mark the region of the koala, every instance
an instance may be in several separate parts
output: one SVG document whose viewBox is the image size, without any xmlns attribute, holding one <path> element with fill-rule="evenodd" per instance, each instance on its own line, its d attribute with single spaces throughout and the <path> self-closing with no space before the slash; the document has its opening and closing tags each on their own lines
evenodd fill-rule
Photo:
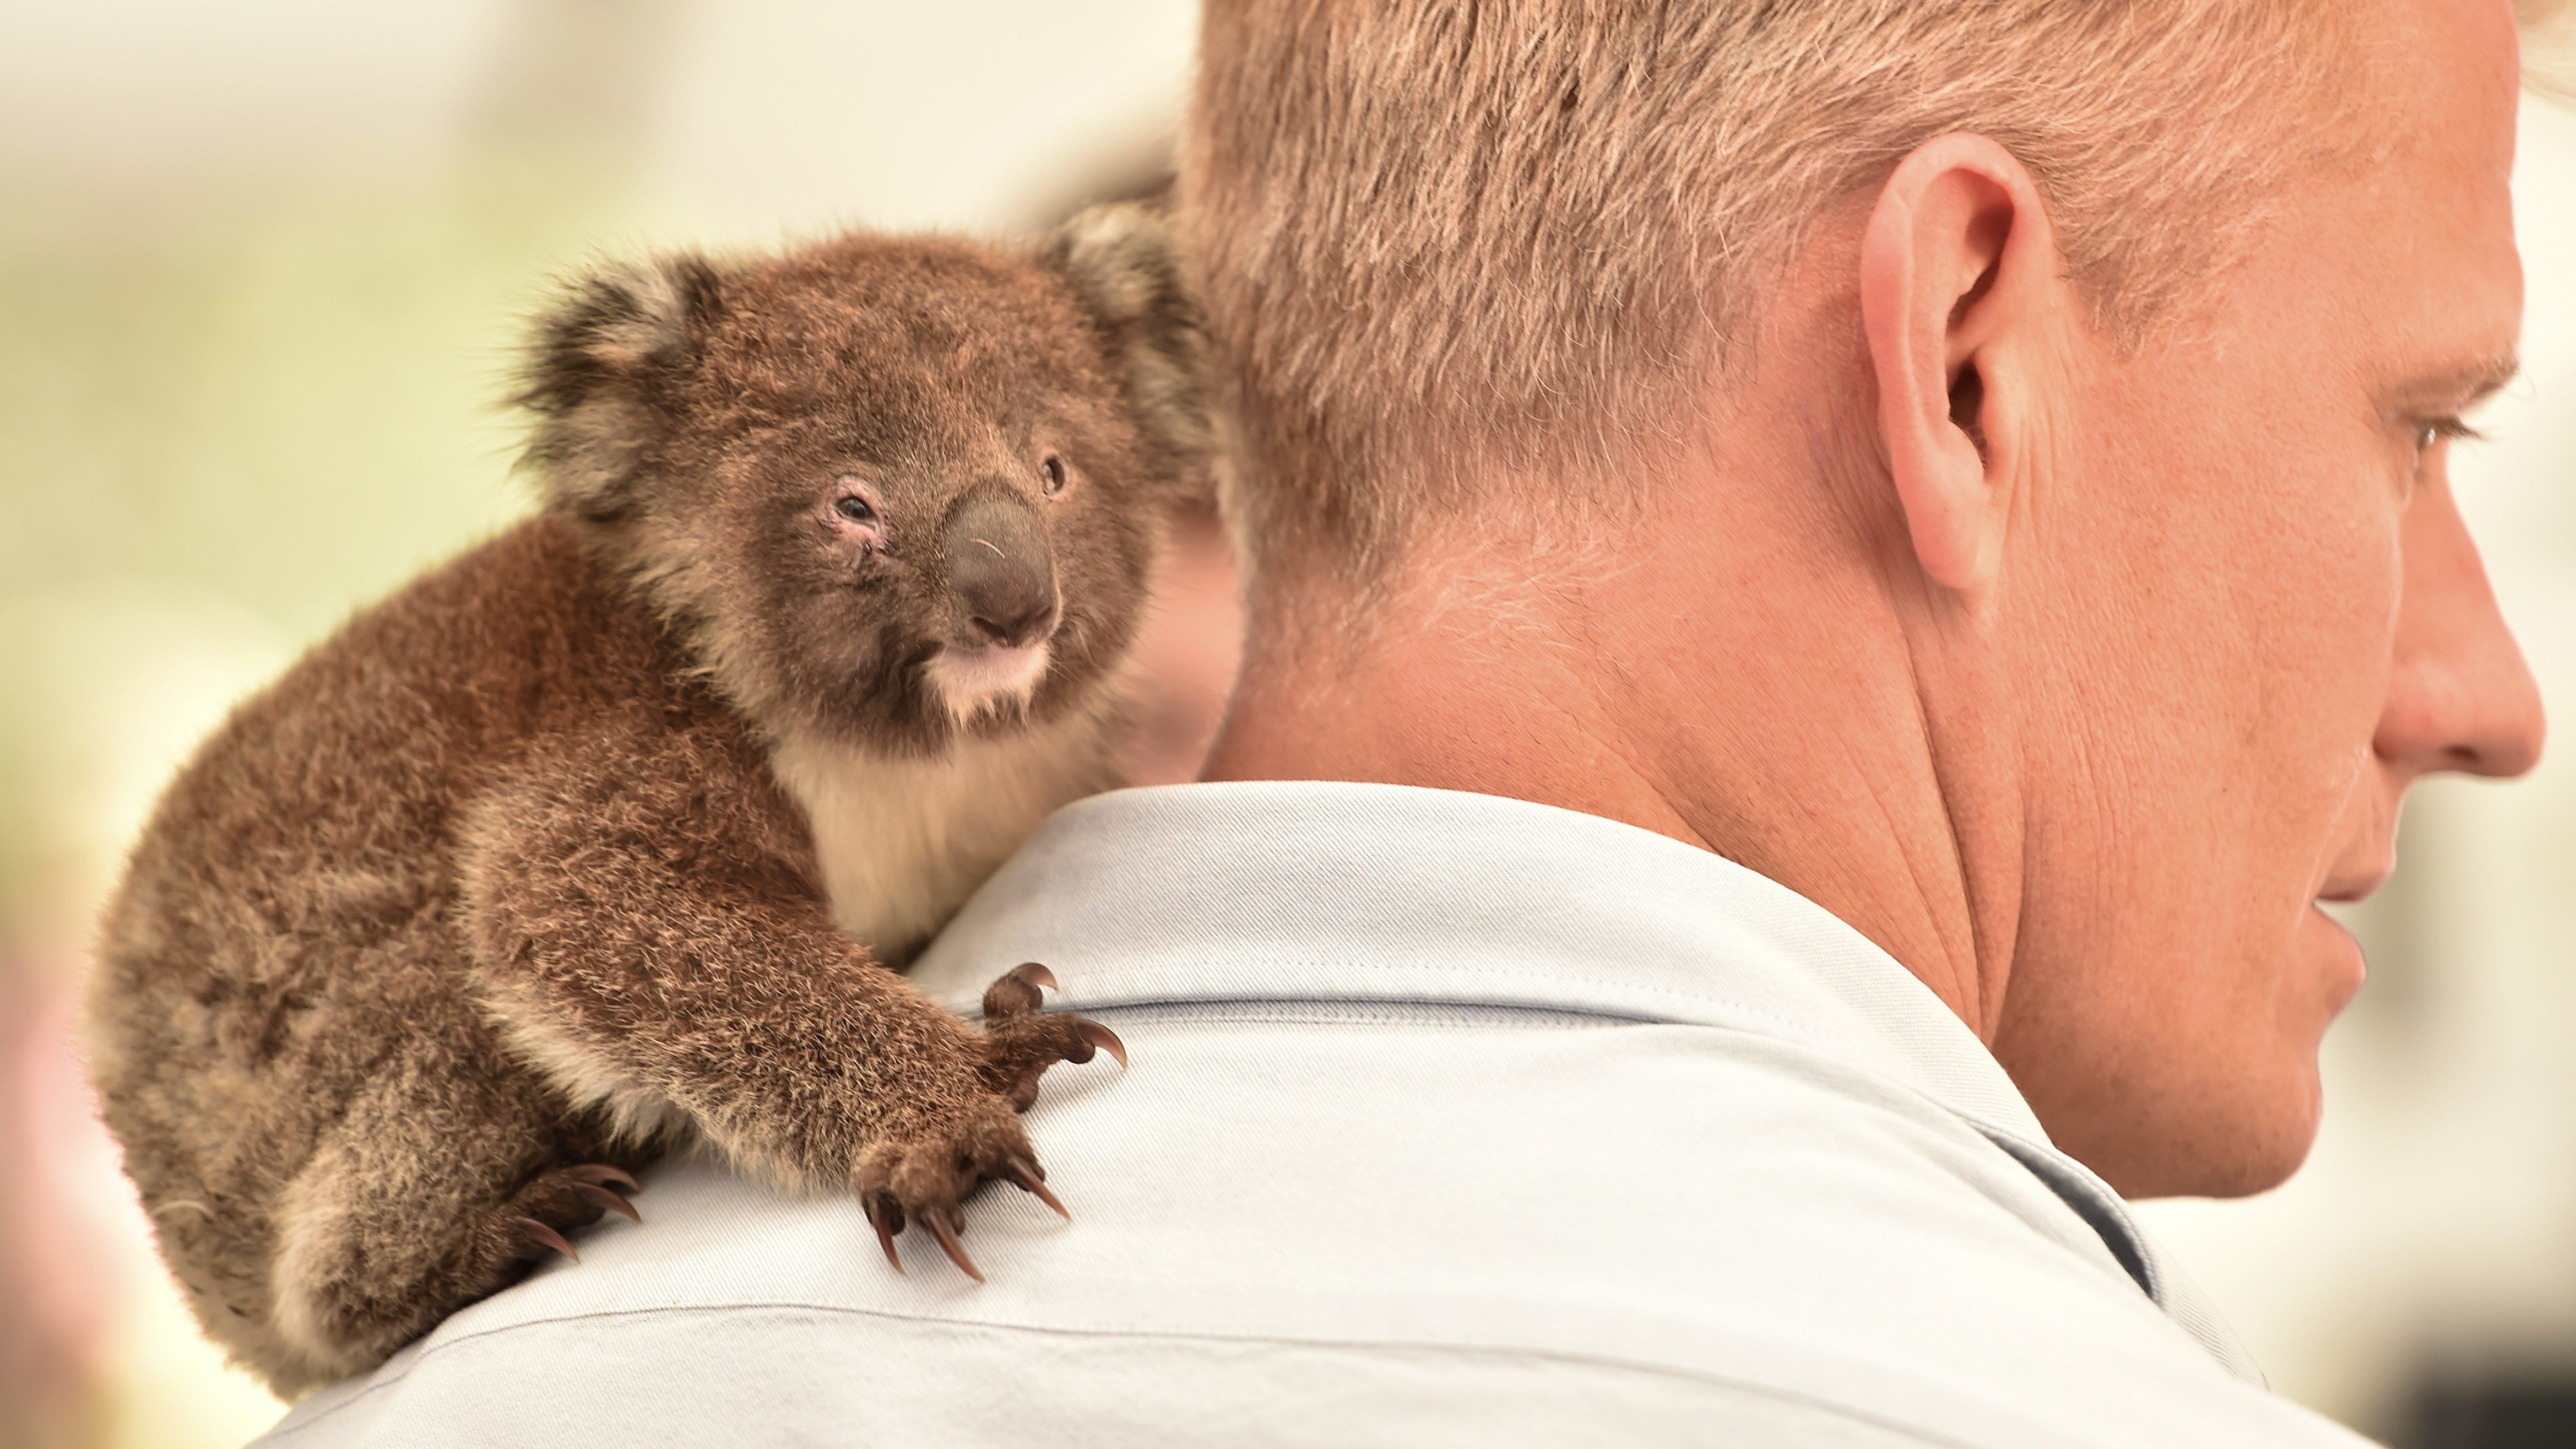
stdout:
<svg viewBox="0 0 2576 1449">
<path fill-rule="evenodd" d="M 1130 205 L 1082 214 L 1037 248 L 856 233 L 757 261 L 678 255 L 590 275 L 543 318 L 524 382 L 544 502 L 533 516 L 362 613 L 228 718 L 161 798 L 105 914 L 86 1022 L 96 1088 L 171 1267 L 208 1334 L 284 1396 L 369 1368 L 461 1306 L 509 1284 L 607 1211 L 634 1217 L 635 1173 L 664 1151 L 696 1142 L 785 1191 L 855 1193 L 898 1271 L 895 1234 L 917 1223 L 970 1275 L 959 1202 L 988 1179 L 1013 1182 L 1062 1212 L 1019 1120 L 1051 1063 L 1126 1053 L 1103 1025 L 1035 1008 L 1052 976 L 1032 963 L 994 982 L 979 1029 L 914 992 L 897 970 L 1052 809 L 1112 784 L 1123 658 L 1143 606 L 1162 504 L 1201 488 L 1208 447 L 1197 382 L 1197 327 L 1157 212 Z"/>
</svg>

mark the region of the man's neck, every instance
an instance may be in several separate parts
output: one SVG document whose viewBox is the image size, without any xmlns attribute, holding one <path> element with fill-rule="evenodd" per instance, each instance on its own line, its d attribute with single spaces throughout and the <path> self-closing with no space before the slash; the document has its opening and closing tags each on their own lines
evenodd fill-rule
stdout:
<svg viewBox="0 0 2576 1449">
<path fill-rule="evenodd" d="M 1594 687 L 1560 641 L 1540 636 L 1536 625 L 1470 629 L 1455 611 L 1435 610 L 1403 631 L 1376 628 L 1344 634 L 1330 653 L 1256 627 L 1227 717 L 1201 775 L 1206 780 L 1304 779 L 1393 783 L 1525 799 L 1634 824 L 1703 848 L 1711 848 L 1636 761 L 1621 754 Z"/>
<path fill-rule="evenodd" d="M 1526 560 L 1471 574 L 1451 564 L 1441 584 L 1401 581 L 1366 629 L 1299 627 L 1255 599 L 1242 679 L 1203 778 L 1367 781 L 1483 793 L 1549 804 L 1635 825 L 1723 855 L 1807 895 L 1888 949 L 1984 1038 L 1994 1030 L 2015 902 L 1974 898 L 1963 859 L 2007 854 L 1989 822 L 1952 819 L 1918 697 L 1897 683 L 1870 697 L 1861 682 L 1911 679 L 1914 649 L 1891 621 L 1880 627 L 1812 599 L 1744 597 L 1718 618 L 1677 601 L 1668 630 L 1605 638 L 1615 620 L 1639 618 L 1638 593 L 1657 589 L 1666 562 L 1704 576 L 1713 560 L 1657 560 L 1642 542 L 1604 579 L 1576 585 L 1559 570 L 1537 588 Z M 1587 607 L 1593 589 L 1618 591 L 1619 608 Z M 1818 581 L 1846 607 L 1852 592 L 1820 573 Z"/>
</svg>

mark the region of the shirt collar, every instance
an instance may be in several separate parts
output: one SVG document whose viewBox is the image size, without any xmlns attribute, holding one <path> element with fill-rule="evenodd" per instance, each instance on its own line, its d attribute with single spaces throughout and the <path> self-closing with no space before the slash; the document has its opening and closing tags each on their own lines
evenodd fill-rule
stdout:
<svg viewBox="0 0 2576 1449">
<path fill-rule="evenodd" d="M 971 1015 L 988 981 L 1013 962 L 1044 961 L 1062 983 L 1058 1006 L 1079 1011 L 1240 1003 L 1376 1003 L 1535 1010 L 1641 1021 L 1722 1026 L 1795 1041 L 1875 1069 L 1947 1107 L 2022 1162 L 2088 1222 L 2139 1285 L 2240 1377 L 2260 1377 L 2200 1294 L 2164 1260 L 2113 1190 L 2054 1146 L 2009 1077 L 1971 1030 L 1915 976 L 1847 923 L 1787 887 L 1717 855 L 1624 823 L 1509 798 L 1379 784 L 1323 782 L 1232 782 L 1122 790 L 1059 810 L 975 896 L 914 966 L 912 980 L 935 999 Z"/>
<path fill-rule="evenodd" d="M 1062 1006 L 1078 1010 L 1256 1001 L 1402 1002 L 1545 1010 L 1754 1030 L 1859 1059 L 1977 1121 L 2044 1145 L 2048 1138 L 2012 1083 L 1972 1032 L 1918 979 L 1854 929 L 1794 891 L 1722 857 L 1627 824 L 1520 800 L 1402 786 L 1321 782 L 1241 782 L 1120 790 L 1060 810 L 974 898 L 913 969 L 914 982 L 945 1003 L 969 1011 L 998 960 L 1043 960 L 1063 983 Z"/>
</svg>

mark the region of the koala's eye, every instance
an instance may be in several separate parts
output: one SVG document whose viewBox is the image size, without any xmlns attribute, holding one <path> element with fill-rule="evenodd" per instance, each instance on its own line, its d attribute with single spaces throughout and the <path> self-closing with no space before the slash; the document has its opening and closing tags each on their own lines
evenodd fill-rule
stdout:
<svg viewBox="0 0 2576 1449">
<path fill-rule="evenodd" d="M 1042 491 L 1045 496 L 1053 497 L 1062 493 L 1067 485 L 1068 475 L 1064 464 L 1058 456 L 1048 455 L 1041 465 Z"/>
<path fill-rule="evenodd" d="M 841 478 L 828 502 L 827 522 L 844 547 L 854 547 L 862 558 L 871 557 L 886 550 L 889 529 L 872 489 L 864 481 L 854 478 Z"/>
</svg>

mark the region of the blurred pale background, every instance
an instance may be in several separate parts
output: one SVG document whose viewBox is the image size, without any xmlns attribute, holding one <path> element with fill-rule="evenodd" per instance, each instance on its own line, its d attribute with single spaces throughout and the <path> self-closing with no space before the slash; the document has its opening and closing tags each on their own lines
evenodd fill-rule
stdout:
<svg viewBox="0 0 2576 1449">
<path fill-rule="evenodd" d="M 0 695 L 0 1446 L 231 1446 L 280 1410 L 201 1345 L 167 1285 L 82 1085 L 68 1027 L 94 909 L 156 788 L 220 712 L 351 610 L 526 507 L 508 468 L 518 430 L 497 404 L 518 330 L 548 278 L 595 255 L 669 243 L 760 245 L 846 223 L 1018 230 L 1148 173 L 1179 109 L 1195 7 L 1190 0 L 834 5 L 815 0 L 446 0 L 436 5 L 0 0 Z M 2411 807 L 2397 883 L 2361 914 L 2374 981 L 2328 1043 L 2328 1124 L 2312 1165 L 2287 1188 L 2251 1203 L 2155 1205 L 2147 1214 L 2225 1305 L 2282 1390 L 2372 1431 L 2423 1444 L 2479 1442 L 2417 1429 L 2421 1403 L 2576 1380 L 2576 788 L 2565 750 L 2520 786 L 2432 784 Z M 2576 114 L 2532 102 L 2517 181 L 2531 286 L 2526 378 L 2481 421 L 2496 437 L 2458 460 L 2463 500 L 2557 717 L 2576 718 L 2576 121 Z M 1220 668 L 1223 644 L 1180 642 Z"/>
</svg>

